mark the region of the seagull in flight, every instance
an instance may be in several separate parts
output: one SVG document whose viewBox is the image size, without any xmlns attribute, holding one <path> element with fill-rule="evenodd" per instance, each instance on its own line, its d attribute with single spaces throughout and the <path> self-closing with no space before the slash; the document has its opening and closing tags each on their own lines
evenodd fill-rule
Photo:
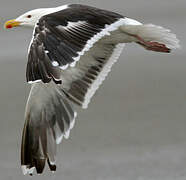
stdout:
<svg viewBox="0 0 186 180">
<path fill-rule="evenodd" d="M 23 173 L 32 175 L 35 168 L 38 175 L 43 172 L 46 162 L 51 171 L 56 171 L 56 146 L 61 142 L 63 138 L 68 139 L 70 131 L 73 127 L 75 123 L 76 113 L 73 106 L 78 105 L 86 110 L 91 99 L 110 71 L 112 66 L 118 59 L 126 43 L 136 43 L 143 47 L 147 50 L 166 53 L 170 53 L 172 49 L 179 48 L 179 41 L 173 33 L 169 30 L 162 27 L 151 24 L 144 24 L 135 20 L 117 13 L 89 6 L 77 4 L 69 4 L 58 7 L 52 8 L 42 8 L 29 11 L 15 19 L 7 21 L 4 25 L 6 29 L 10 29 L 14 27 L 29 27 L 34 29 L 33 34 L 28 50 L 28 60 L 26 70 L 26 76 L 27 82 L 31 84 L 31 89 L 26 106 L 25 115 L 25 124 L 23 129 L 21 151 L 21 162 Z"/>
</svg>

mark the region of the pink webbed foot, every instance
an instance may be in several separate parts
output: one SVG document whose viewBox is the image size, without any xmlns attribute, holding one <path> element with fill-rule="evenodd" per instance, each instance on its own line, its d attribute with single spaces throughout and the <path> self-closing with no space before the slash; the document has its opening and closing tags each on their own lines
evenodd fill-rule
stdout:
<svg viewBox="0 0 186 180">
<path fill-rule="evenodd" d="M 138 44 L 142 45 L 145 49 L 158 52 L 170 53 L 171 51 L 171 49 L 167 48 L 165 44 L 160 43 L 156 42 L 147 41 L 145 42 L 138 42 Z"/>
<path fill-rule="evenodd" d="M 158 52 L 170 53 L 171 51 L 171 49 L 167 47 L 165 46 L 167 45 L 158 42 L 148 41 L 143 40 L 143 39 L 138 36 L 134 36 L 139 40 L 137 43 L 143 46 L 145 49 Z"/>
</svg>

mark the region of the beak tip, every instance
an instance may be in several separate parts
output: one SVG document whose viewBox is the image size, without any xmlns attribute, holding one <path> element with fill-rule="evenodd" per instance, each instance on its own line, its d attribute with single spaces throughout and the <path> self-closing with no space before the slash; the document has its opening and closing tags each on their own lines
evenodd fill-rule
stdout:
<svg viewBox="0 0 186 180">
<path fill-rule="evenodd" d="M 11 29 L 12 28 L 20 25 L 20 22 L 16 21 L 13 19 L 14 20 L 10 20 L 6 22 L 5 21 L 4 28 L 7 29 Z"/>
<path fill-rule="evenodd" d="M 5 23 L 4 28 L 4 29 L 8 29 L 12 28 L 12 25 L 6 25 Z"/>
<path fill-rule="evenodd" d="M 9 25 L 5 26 L 6 29 L 8 29 L 12 28 L 12 25 Z"/>
</svg>

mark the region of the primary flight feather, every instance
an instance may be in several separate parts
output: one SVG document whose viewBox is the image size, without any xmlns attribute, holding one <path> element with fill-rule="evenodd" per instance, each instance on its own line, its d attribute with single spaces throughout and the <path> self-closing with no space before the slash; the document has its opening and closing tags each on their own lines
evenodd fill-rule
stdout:
<svg viewBox="0 0 186 180">
<path fill-rule="evenodd" d="M 26 72 L 27 82 L 32 84 L 25 112 L 25 123 L 23 131 L 21 153 L 21 163 L 24 174 L 32 174 L 35 168 L 38 173 L 42 173 L 46 162 L 47 162 L 51 171 L 56 171 L 56 144 L 59 144 L 63 138 L 68 138 L 69 134 L 75 123 L 76 113 L 73 108 L 73 104 L 77 104 L 83 108 L 87 108 L 91 98 L 104 80 L 111 69 L 112 65 L 117 61 L 126 43 L 136 43 L 148 50 L 167 53 L 170 53 L 171 49 L 175 49 L 179 47 L 179 42 L 175 35 L 165 28 L 151 24 L 143 24 L 135 20 L 113 12 L 79 4 L 71 4 L 53 8 L 45 8 L 32 10 L 24 14 L 13 20 L 8 21 L 4 24 L 7 29 L 19 26 L 26 26 L 34 28 L 33 35 L 28 52 L 28 60 Z"/>
</svg>

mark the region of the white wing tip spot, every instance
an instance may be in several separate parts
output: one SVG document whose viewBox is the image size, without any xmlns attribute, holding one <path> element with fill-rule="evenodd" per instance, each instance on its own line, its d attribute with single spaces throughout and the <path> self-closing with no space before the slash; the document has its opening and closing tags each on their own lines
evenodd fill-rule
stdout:
<svg viewBox="0 0 186 180">
<path fill-rule="evenodd" d="M 60 144 L 63 139 L 63 133 L 61 136 L 56 139 L 56 144 Z"/>
<path fill-rule="evenodd" d="M 60 66 L 60 69 L 64 70 L 68 68 L 69 64 L 65 64 L 67 65 Z"/>
<path fill-rule="evenodd" d="M 74 112 L 74 118 L 71 122 L 70 125 L 70 129 L 72 129 L 73 128 L 75 124 L 75 120 L 77 116 L 77 112 Z"/>
<path fill-rule="evenodd" d="M 43 80 L 39 79 L 38 80 L 32 81 L 28 81 L 29 84 L 38 83 L 36 82 L 41 82 Z"/>
<path fill-rule="evenodd" d="M 54 67 L 60 66 L 58 65 L 60 64 L 56 61 L 53 61 L 52 64 Z"/>
<path fill-rule="evenodd" d="M 76 65 L 76 60 L 74 63 L 73 61 L 70 65 L 70 67 L 75 67 Z"/>
<path fill-rule="evenodd" d="M 67 130 L 64 135 L 65 139 L 68 139 L 70 134 L 70 130 Z"/>
<path fill-rule="evenodd" d="M 26 165 L 22 165 L 21 167 L 22 169 L 23 175 L 29 174 L 33 174 L 35 167 L 29 168 L 26 167 Z"/>
</svg>

